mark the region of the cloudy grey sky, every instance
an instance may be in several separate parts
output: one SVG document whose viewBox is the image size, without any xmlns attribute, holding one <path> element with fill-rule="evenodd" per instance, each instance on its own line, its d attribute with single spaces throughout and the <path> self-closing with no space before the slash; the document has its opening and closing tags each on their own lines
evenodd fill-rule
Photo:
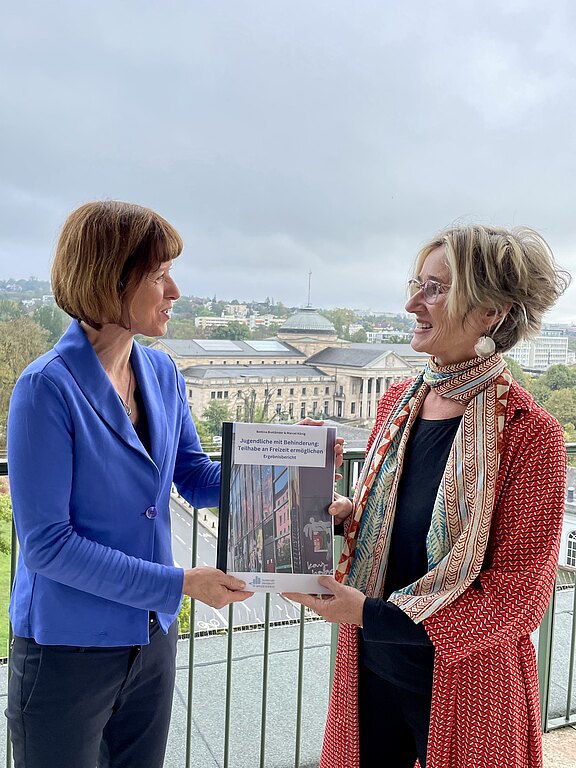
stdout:
<svg viewBox="0 0 576 768">
<path fill-rule="evenodd" d="M 151 206 L 175 224 L 185 239 L 185 250 L 174 271 L 184 294 L 263 300 L 267 296 L 295 306 L 307 302 L 308 270 L 312 271 L 312 304 L 323 307 L 349 306 L 402 312 L 408 267 L 420 245 L 441 228 L 457 220 L 535 227 L 549 240 L 559 262 L 576 274 L 576 4 L 571 0 L 434 0 L 167 0 L 17 1 L 0 12 L 0 277 L 47 277 L 56 235 L 67 213 L 82 202 L 99 198 L 124 199 Z M 576 281 L 549 319 L 576 322 Z"/>
</svg>

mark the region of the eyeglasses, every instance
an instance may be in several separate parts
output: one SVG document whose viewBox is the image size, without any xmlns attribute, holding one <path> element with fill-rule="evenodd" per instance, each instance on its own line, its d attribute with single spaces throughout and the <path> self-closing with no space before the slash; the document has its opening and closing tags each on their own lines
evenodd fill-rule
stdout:
<svg viewBox="0 0 576 768">
<path fill-rule="evenodd" d="M 450 286 L 431 279 L 422 282 L 415 278 L 413 278 L 408 280 L 408 292 L 410 297 L 412 297 L 422 289 L 424 301 L 428 304 L 435 304 L 439 295 L 445 293 L 449 290 Z"/>
</svg>

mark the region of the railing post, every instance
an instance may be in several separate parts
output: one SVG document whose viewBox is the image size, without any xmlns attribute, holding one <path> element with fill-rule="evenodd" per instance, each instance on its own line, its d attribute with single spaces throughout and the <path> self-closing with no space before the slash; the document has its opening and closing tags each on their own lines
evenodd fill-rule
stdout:
<svg viewBox="0 0 576 768">
<path fill-rule="evenodd" d="M 544 733 L 548 732 L 548 719 L 553 640 L 556 586 L 554 586 L 548 607 L 540 625 L 538 639 L 538 671 L 541 717 L 541 726 Z"/>
<path fill-rule="evenodd" d="M 339 630 L 339 624 L 333 623 L 330 627 L 330 671 L 329 688 L 331 689 L 333 683 Z M 343 546 L 343 538 L 339 536 L 335 537 L 334 548 L 334 558 L 336 564 L 339 561 Z"/>
<path fill-rule="evenodd" d="M 192 750 L 193 711 L 192 707 L 193 703 L 194 654 L 195 650 L 195 600 L 190 598 L 190 607 L 189 638 L 188 667 L 187 710 L 186 745 L 186 768 L 191 768 Z M 191 552 L 191 567 L 195 567 L 197 559 L 198 533 L 198 511 L 195 507 L 193 510 L 192 533 Z"/>
<path fill-rule="evenodd" d="M 296 768 L 300 768 L 301 738 L 302 711 L 303 678 L 304 658 L 304 645 L 305 607 L 301 604 L 300 611 L 299 640 L 298 659 L 297 701 L 296 720 L 296 736 L 294 766 Z"/>
<path fill-rule="evenodd" d="M 268 675 L 269 657 L 270 614 L 270 593 L 266 593 L 265 600 L 265 620 L 263 650 L 263 668 L 262 691 L 261 724 L 260 761 L 260 768 L 265 768 L 266 736 L 267 702 Z"/>
<path fill-rule="evenodd" d="M 571 707 L 574 678 L 574 671 L 576 652 L 576 573 L 573 573 L 575 583 L 574 586 L 572 612 L 572 619 L 570 639 L 569 669 L 567 689 L 566 700 L 566 708 L 565 715 L 567 724 L 571 722 Z"/>
<path fill-rule="evenodd" d="M 14 582 L 17 567 L 18 549 L 18 541 L 14 521 L 12 518 L 11 529 L 11 548 L 10 579 L 10 591 Z M 12 750 L 9 724 L 7 720 L 6 741 L 6 768 L 12 768 Z M 11 675 L 10 666 L 10 659 L 12 650 L 13 634 L 12 624 L 10 620 L 8 626 L 9 630 L 8 639 L 7 657 L 8 673 L 8 683 Z"/>
<path fill-rule="evenodd" d="M 225 710 L 224 747 L 223 768 L 228 768 L 229 764 L 230 738 L 231 716 L 232 677 L 232 670 L 233 666 L 232 661 L 233 645 L 234 623 L 234 603 L 230 603 L 228 607 L 228 628 L 226 670 L 226 687 Z"/>
</svg>

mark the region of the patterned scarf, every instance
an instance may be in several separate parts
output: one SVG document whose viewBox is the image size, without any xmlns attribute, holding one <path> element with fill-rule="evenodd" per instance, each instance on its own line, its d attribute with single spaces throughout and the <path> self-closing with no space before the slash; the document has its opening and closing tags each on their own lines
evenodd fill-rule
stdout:
<svg viewBox="0 0 576 768">
<path fill-rule="evenodd" d="M 432 358 L 404 394 L 395 410 L 381 428 L 366 458 L 355 492 L 351 520 L 335 577 L 369 596 L 382 596 L 395 513 L 397 490 L 407 443 L 413 424 L 430 389 L 467 406 L 455 437 L 433 507 L 431 523 L 426 542 L 428 572 L 415 582 L 393 593 L 389 598 L 416 622 L 420 622 L 456 599 L 480 573 L 488 540 L 500 458 L 502 432 L 511 376 L 502 357 L 497 354 L 486 359 L 477 358 L 462 363 L 440 367 Z"/>
</svg>

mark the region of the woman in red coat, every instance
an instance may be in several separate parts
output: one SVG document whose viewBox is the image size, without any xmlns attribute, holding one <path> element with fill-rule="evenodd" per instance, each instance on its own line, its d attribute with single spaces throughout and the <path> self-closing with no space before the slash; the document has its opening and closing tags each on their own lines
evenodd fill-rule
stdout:
<svg viewBox="0 0 576 768">
<path fill-rule="evenodd" d="M 564 506 L 566 455 L 561 426 L 513 380 L 500 353 L 538 332 L 543 316 L 567 286 L 570 277 L 558 270 L 546 242 L 532 229 L 507 230 L 471 225 L 446 230 L 419 251 L 405 309 L 417 320 L 411 346 L 432 356 L 419 376 L 391 387 L 382 398 L 353 501 L 339 496 L 330 509 L 338 522 L 345 522 L 346 537 L 336 580 L 324 576 L 322 583 L 334 593 L 328 598 L 290 594 L 332 622 L 341 623 L 335 675 L 321 762 L 323 768 L 412 768 L 418 759 L 422 768 L 541 768 L 542 760 L 536 659 L 530 636 L 540 622 L 553 589 Z"/>
</svg>

